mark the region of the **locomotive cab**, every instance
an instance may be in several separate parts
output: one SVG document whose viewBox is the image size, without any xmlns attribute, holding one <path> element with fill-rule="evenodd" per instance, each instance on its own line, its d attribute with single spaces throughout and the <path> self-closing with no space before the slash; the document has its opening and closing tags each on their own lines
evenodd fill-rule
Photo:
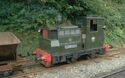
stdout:
<svg viewBox="0 0 125 78">
<path fill-rule="evenodd" d="M 100 17 L 87 17 L 86 20 L 87 20 L 86 27 L 86 34 L 85 45 L 85 49 L 89 49 L 100 48 L 103 46 L 104 40 L 104 19 Z"/>
</svg>

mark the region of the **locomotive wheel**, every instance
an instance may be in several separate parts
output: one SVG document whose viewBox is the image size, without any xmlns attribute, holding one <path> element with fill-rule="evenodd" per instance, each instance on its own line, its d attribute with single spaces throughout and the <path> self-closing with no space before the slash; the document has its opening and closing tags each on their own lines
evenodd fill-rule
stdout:
<svg viewBox="0 0 125 78">
<path fill-rule="evenodd" d="M 75 58 L 71 57 L 73 58 L 68 58 L 67 61 L 68 64 L 72 63 L 76 61 L 76 58 Z"/>
<path fill-rule="evenodd" d="M 52 64 L 47 62 L 44 62 L 44 60 L 42 63 L 45 67 L 50 68 L 48 67 L 52 67 Z"/>
<path fill-rule="evenodd" d="M 97 54 L 95 53 L 91 53 L 90 56 L 90 58 L 96 58 L 97 56 Z"/>
<path fill-rule="evenodd" d="M 71 60 L 72 62 L 76 62 L 77 58 L 74 58 L 74 56 Z"/>
<path fill-rule="evenodd" d="M 68 64 L 72 63 L 71 58 L 68 58 L 67 61 Z"/>
</svg>

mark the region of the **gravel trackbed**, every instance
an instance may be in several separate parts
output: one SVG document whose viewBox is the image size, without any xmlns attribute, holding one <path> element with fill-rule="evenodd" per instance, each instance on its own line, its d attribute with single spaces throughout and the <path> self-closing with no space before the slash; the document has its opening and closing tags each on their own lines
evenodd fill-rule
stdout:
<svg viewBox="0 0 125 78">
<path fill-rule="evenodd" d="M 96 76 L 100 74 L 110 72 L 117 69 L 124 67 L 125 67 L 125 55 L 123 54 L 124 55 L 120 55 L 116 58 L 113 57 L 112 59 L 108 60 L 104 60 L 100 62 L 96 63 L 88 64 L 86 65 L 81 63 L 76 65 L 77 64 L 69 66 L 68 66 L 64 68 L 60 69 L 56 68 L 57 69 L 47 71 L 43 73 L 44 72 L 40 72 L 35 75 L 30 75 L 29 78 L 97 78 Z"/>
</svg>

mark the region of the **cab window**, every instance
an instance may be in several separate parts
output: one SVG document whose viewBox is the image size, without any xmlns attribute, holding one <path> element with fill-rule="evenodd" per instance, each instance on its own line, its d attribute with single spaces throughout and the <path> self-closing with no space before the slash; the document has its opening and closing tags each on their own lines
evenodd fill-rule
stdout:
<svg viewBox="0 0 125 78">
<path fill-rule="evenodd" d="M 97 20 L 90 20 L 90 30 L 91 32 L 96 31 L 97 31 Z"/>
</svg>

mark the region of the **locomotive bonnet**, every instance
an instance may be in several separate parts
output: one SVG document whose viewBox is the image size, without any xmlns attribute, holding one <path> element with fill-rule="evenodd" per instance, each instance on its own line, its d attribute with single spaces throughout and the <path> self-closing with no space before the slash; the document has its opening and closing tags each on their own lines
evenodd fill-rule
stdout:
<svg viewBox="0 0 125 78">
<path fill-rule="evenodd" d="M 69 63 L 75 61 L 80 57 L 84 55 L 90 55 L 103 54 L 105 53 L 104 50 L 103 46 L 104 42 L 104 19 L 100 17 L 95 17 L 89 16 L 91 17 L 86 17 L 83 19 L 83 23 L 84 23 L 81 27 L 73 25 L 60 26 L 55 27 L 41 28 L 40 33 L 40 46 L 35 50 L 34 50 L 33 54 L 37 56 L 37 58 L 45 67 L 49 67 L 55 64 L 65 62 Z"/>
</svg>

